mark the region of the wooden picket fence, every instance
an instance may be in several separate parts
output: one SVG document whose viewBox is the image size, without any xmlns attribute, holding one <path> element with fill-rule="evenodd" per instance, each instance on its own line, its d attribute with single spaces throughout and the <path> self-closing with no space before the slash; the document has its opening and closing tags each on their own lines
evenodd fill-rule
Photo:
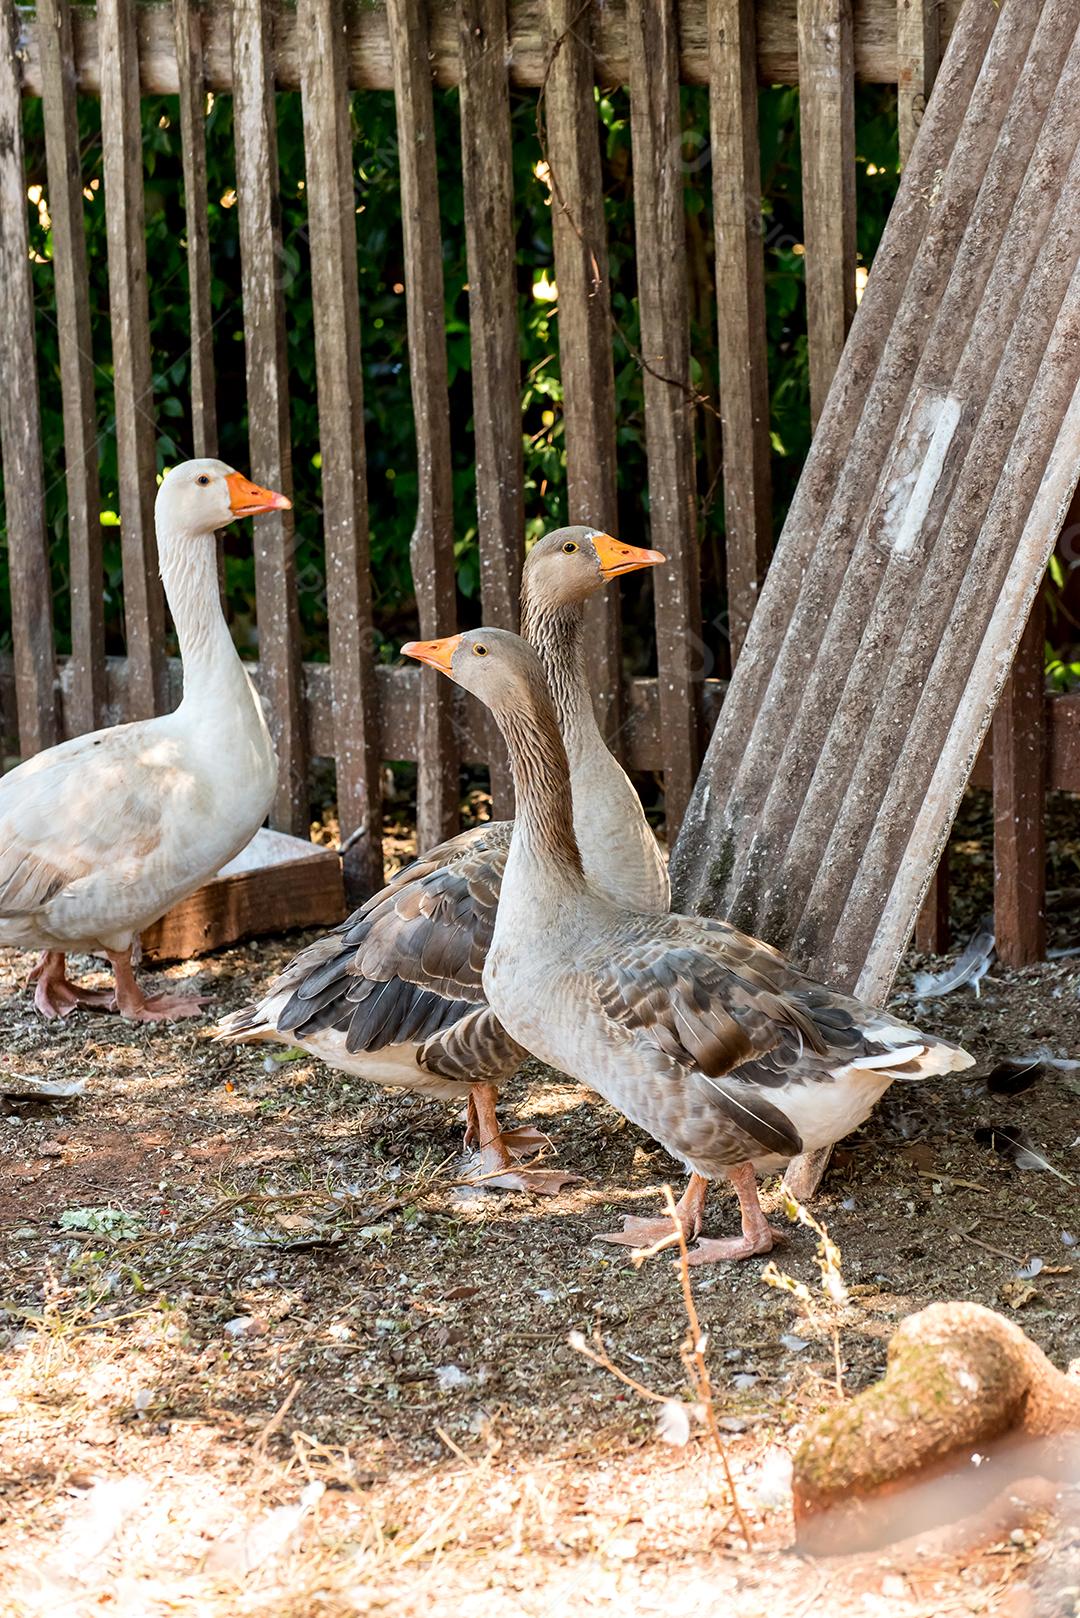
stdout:
<svg viewBox="0 0 1080 1618">
<path fill-rule="evenodd" d="M 12 591 L 14 700 L 23 755 L 106 721 L 146 716 L 177 700 L 179 671 L 165 658 L 164 611 L 154 552 L 155 439 L 139 94 L 179 94 L 190 284 L 194 452 L 217 448 L 204 123 L 206 90 L 233 94 L 252 477 L 289 492 L 291 475 L 274 95 L 279 87 L 302 92 L 325 522 L 330 664 L 302 663 L 290 513 L 263 519 L 256 530 L 257 681 L 270 703 L 282 768 L 273 824 L 306 832 L 309 758 L 334 757 L 348 882 L 355 893 L 382 881 L 382 760 L 416 759 L 421 845 L 456 828 L 460 762 L 492 759 L 497 807 L 507 807 L 507 782 L 487 725 L 432 673 L 374 663 L 349 100 L 354 91 L 394 89 L 399 140 L 409 353 L 420 479 L 412 563 L 422 636 L 455 629 L 450 427 L 433 95 L 460 86 L 483 620 L 514 626 L 524 517 L 509 85 L 535 88 L 550 164 L 570 520 L 615 524 L 615 390 L 595 84 L 629 85 L 651 536 L 670 561 L 655 577 L 656 679 L 622 680 L 617 592 L 608 591 L 590 607 L 589 668 L 607 732 L 630 767 L 663 772 L 669 838 L 677 828 L 722 691 L 696 668 L 701 622 L 679 96 L 680 82 L 709 85 L 729 632 L 737 656 L 771 549 L 770 451 L 757 106 L 758 83 L 799 82 L 812 415 L 816 422 L 855 307 L 855 77 L 897 84 L 901 158 L 908 154 L 957 0 L 536 0 L 395 0 L 343 10 L 342 0 L 181 0 L 145 7 L 130 0 L 98 0 L 96 12 L 43 0 L 29 13 L 0 0 L 0 418 Z M 73 653 L 57 660 L 52 627 L 38 394 L 25 211 L 21 103 L 28 94 L 43 97 L 66 442 Z M 105 658 L 95 414 L 76 108 L 79 94 L 101 96 L 127 656 Z M 1024 952 L 1039 948 L 1032 862 L 1006 830 L 1000 849 Z M 1080 786 L 1080 744 L 1057 742 L 1080 716 L 1067 698 L 1048 728 L 1051 784 Z M 1030 675 L 1005 731 L 995 730 L 994 776 L 1003 783 L 1033 712 Z"/>
</svg>

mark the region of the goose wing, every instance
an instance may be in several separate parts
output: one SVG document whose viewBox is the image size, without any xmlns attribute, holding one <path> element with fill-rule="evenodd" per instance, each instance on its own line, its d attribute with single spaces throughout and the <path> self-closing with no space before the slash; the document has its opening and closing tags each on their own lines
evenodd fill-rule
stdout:
<svg viewBox="0 0 1080 1618">
<path fill-rule="evenodd" d="M 485 1004 L 482 980 L 511 832 L 510 824 L 498 822 L 472 829 L 438 846 L 408 866 L 337 929 L 297 956 L 268 990 L 268 997 L 288 987 L 293 992 L 275 1019 L 278 1030 L 304 1036 L 329 1027 L 344 1030 L 349 1051 L 375 1050 L 406 1041 L 422 1041 L 450 1027 L 476 1006 Z"/>
</svg>

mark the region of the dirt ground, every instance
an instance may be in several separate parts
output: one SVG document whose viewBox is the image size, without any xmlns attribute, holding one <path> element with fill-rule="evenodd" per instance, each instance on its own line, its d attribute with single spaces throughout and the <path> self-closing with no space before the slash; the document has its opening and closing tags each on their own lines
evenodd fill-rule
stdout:
<svg viewBox="0 0 1080 1618">
<path fill-rule="evenodd" d="M 1054 1055 L 1078 1056 L 1080 956 L 1009 974 L 995 966 L 980 988 L 925 1002 L 924 1024 L 968 1044 L 980 1062 L 975 1076 L 890 1092 L 870 1125 L 842 1146 L 814 1211 L 839 1244 L 850 1301 L 837 1312 L 821 1298 L 813 1232 L 798 1227 L 776 1260 L 811 1290 L 812 1306 L 762 1281 L 763 1260 L 694 1271 L 694 1288 L 731 1467 L 754 1542 L 743 1545 L 717 1454 L 699 1428 L 680 1446 L 658 1437 L 659 1408 L 567 1342 L 599 1332 L 607 1355 L 636 1382 L 678 1401 L 689 1394 L 680 1352 L 687 1328 L 677 1269 L 664 1257 L 635 1270 L 628 1252 L 592 1240 L 630 1209 L 651 1210 L 678 1167 L 601 1100 L 535 1066 L 505 1091 L 504 1112 L 548 1131 L 556 1161 L 581 1173 L 583 1182 L 548 1200 L 461 1188 L 460 1119 L 450 1107 L 387 1097 L 302 1059 L 274 1063 L 263 1048 L 213 1044 L 212 1015 L 236 1006 L 299 946 L 296 937 L 245 946 L 166 974 L 213 997 L 205 1018 L 150 1030 L 89 1013 L 48 1026 L 34 1016 L 17 954 L 0 954 L 0 1071 L 86 1081 L 78 1099 L 0 1105 L 0 1613 L 272 1615 L 630 1613 L 817 1615 L 1074 1614 L 1080 1601 L 1080 1488 L 1049 1510 L 1016 1504 L 1014 1518 L 962 1549 L 906 1544 L 880 1554 L 814 1560 L 795 1554 L 784 1460 L 815 1413 L 878 1376 L 894 1323 L 934 1299 L 977 1299 L 1015 1319 L 1061 1366 L 1080 1353 L 1080 1076 L 1057 1069 L 1014 1098 L 988 1093 L 984 1077 L 1000 1059 L 1046 1045 Z M 1022 1131 L 1048 1167 L 1021 1167 L 975 1136 L 986 1127 Z M 734 1198 L 713 1192 L 712 1230 L 733 1229 Z M 832 1327 L 838 1327 L 843 1393 L 837 1391 Z"/>
</svg>

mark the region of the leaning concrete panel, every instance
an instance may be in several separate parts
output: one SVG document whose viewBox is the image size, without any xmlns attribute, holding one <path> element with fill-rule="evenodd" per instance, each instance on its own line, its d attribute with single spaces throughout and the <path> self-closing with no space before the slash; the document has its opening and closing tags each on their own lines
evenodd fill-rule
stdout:
<svg viewBox="0 0 1080 1618">
<path fill-rule="evenodd" d="M 777 943 L 819 973 L 875 998 L 886 993 L 974 761 L 1080 470 L 1080 0 L 967 0 L 941 69 L 671 861 L 679 906 L 721 914 Z"/>
</svg>

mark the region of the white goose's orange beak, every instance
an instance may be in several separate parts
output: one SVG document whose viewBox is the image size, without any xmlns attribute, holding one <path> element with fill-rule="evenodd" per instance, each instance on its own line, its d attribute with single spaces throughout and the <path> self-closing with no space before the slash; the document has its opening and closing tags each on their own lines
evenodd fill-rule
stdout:
<svg viewBox="0 0 1080 1618">
<path fill-rule="evenodd" d="M 666 556 L 659 551 L 626 545 L 606 533 L 592 535 L 592 542 L 600 563 L 603 578 L 608 581 L 624 574 L 644 568 L 656 566 L 666 562 Z"/>
<path fill-rule="evenodd" d="M 412 641 L 403 645 L 401 649 L 402 654 L 413 658 L 446 674 L 450 675 L 453 656 L 462 638 L 461 633 L 452 636 L 429 641 Z"/>
<path fill-rule="evenodd" d="M 232 472 L 225 478 L 229 490 L 231 511 L 235 517 L 244 517 L 275 510 L 289 510 L 292 506 L 291 500 L 283 494 L 272 491 L 255 484 L 238 472 Z"/>
</svg>

